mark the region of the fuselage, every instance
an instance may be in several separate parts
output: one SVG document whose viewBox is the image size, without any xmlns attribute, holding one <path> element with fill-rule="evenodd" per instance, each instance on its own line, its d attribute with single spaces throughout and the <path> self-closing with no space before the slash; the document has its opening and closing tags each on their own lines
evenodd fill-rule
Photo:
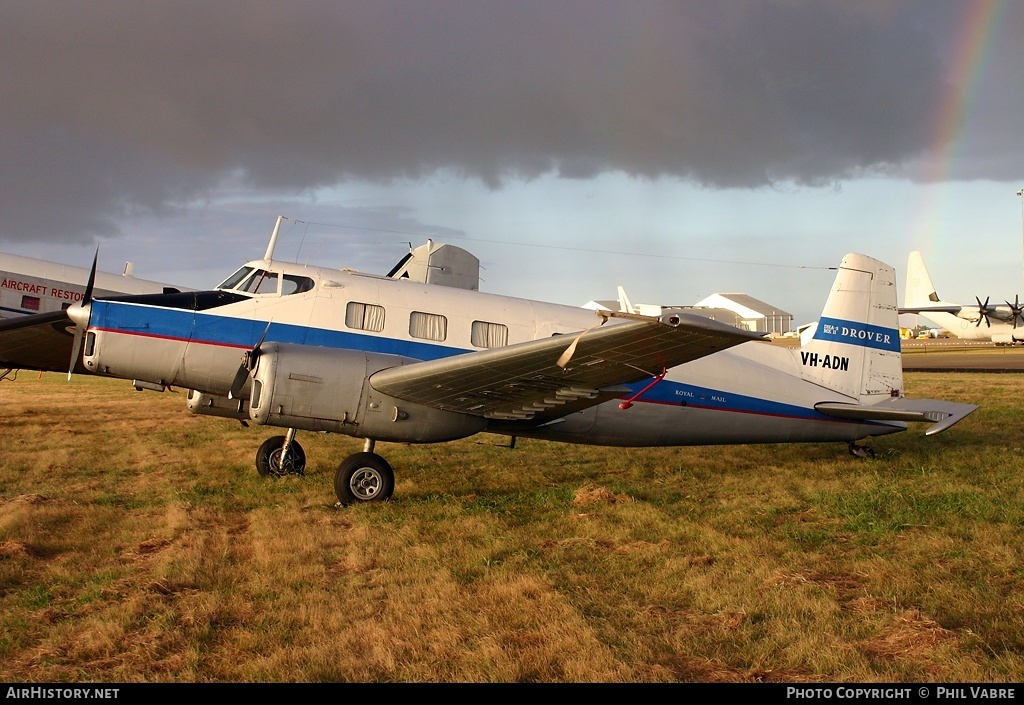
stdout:
<svg viewBox="0 0 1024 705">
<path fill-rule="evenodd" d="M 1011 323 L 990 316 L 988 323 L 976 317 L 965 317 L 943 312 L 929 312 L 920 314 L 929 320 L 943 328 L 957 338 L 968 340 L 989 340 L 998 344 L 1008 344 L 1024 341 L 1024 326 L 1020 325 L 1015 326 Z"/>
<path fill-rule="evenodd" d="M 592 310 L 383 277 L 264 260 L 253 262 L 214 291 L 92 301 L 85 355 L 86 364 L 96 373 L 143 381 L 152 385 L 183 387 L 226 398 L 243 353 L 262 340 L 340 350 L 356 350 L 417 360 L 429 360 L 559 335 L 570 337 L 599 323 Z M 799 351 L 756 341 L 721 351 L 673 369 L 625 410 L 615 400 L 542 424 L 490 421 L 487 431 L 589 444 L 638 446 L 811 441 L 850 441 L 906 429 L 905 423 L 842 420 L 820 414 L 812 407 L 821 401 L 852 402 L 850 397 L 803 378 Z M 631 385 L 628 399 L 647 386 L 647 382 Z"/>
</svg>

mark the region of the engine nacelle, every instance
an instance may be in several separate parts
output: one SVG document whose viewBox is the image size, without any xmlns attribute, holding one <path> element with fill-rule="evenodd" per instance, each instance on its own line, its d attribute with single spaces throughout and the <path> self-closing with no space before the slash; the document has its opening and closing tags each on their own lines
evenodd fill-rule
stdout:
<svg viewBox="0 0 1024 705">
<path fill-rule="evenodd" d="M 249 419 L 249 402 L 245 399 L 230 399 L 226 397 L 209 394 L 189 389 L 186 404 L 189 411 L 194 414 L 201 415 L 208 415 L 245 421 Z"/>
<path fill-rule="evenodd" d="M 377 353 L 272 342 L 262 344 L 253 378 L 249 409 L 250 418 L 256 423 L 305 430 L 334 432 L 376 440 L 406 442 L 438 442 L 466 437 L 482 431 L 487 423 L 486 419 L 405 402 L 375 391 L 368 383 L 369 376 L 382 369 L 419 362 L 415 359 Z"/>
<path fill-rule="evenodd" d="M 1024 340 L 1021 334 L 1007 333 L 1006 334 L 996 333 L 997 334 L 992 334 L 991 339 L 994 344 L 1000 346 L 1013 345 L 1017 342 Z"/>
</svg>

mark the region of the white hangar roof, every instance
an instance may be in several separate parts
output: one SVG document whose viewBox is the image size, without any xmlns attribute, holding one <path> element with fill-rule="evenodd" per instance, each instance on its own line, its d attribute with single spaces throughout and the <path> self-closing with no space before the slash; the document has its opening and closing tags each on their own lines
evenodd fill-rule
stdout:
<svg viewBox="0 0 1024 705">
<path fill-rule="evenodd" d="M 729 309 L 735 311 L 742 317 L 747 319 L 777 317 L 787 317 L 792 318 L 792 314 L 754 298 L 746 294 L 738 293 L 715 293 L 695 305 Z"/>
</svg>

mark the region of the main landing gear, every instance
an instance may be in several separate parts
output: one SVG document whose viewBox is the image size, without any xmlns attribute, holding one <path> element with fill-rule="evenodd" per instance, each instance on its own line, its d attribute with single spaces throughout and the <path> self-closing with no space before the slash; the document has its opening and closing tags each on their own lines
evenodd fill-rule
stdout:
<svg viewBox="0 0 1024 705">
<path fill-rule="evenodd" d="M 339 504 L 345 506 L 355 503 L 370 502 L 382 502 L 390 499 L 394 490 L 394 471 L 385 459 L 373 452 L 374 442 L 371 438 L 364 442 L 364 451 L 350 456 L 339 465 L 336 471 L 334 485 Z"/>
<path fill-rule="evenodd" d="M 864 458 L 875 458 L 875 451 L 869 446 L 862 446 L 851 442 L 848 447 L 851 455 L 855 457 Z"/>
<path fill-rule="evenodd" d="M 393 469 L 385 459 L 373 452 L 375 442 L 368 438 L 364 444 L 364 451 L 349 456 L 338 467 L 335 475 L 334 486 L 339 505 L 345 506 L 357 503 L 387 501 L 392 497 L 395 482 Z M 303 475 L 306 464 L 305 452 L 295 438 L 295 429 L 289 429 L 287 435 L 271 437 L 260 446 L 256 455 L 256 468 L 261 477 L 280 477 L 288 475 Z"/>
</svg>

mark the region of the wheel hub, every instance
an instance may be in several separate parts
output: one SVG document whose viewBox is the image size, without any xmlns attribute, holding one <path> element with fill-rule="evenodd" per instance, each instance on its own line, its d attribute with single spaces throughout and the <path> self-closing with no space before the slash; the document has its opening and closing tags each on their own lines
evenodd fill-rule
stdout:
<svg viewBox="0 0 1024 705">
<path fill-rule="evenodd" d="M 370 500 L 381 491 L 382 479 L 379 473 L 371 468 L 361 468 L 353 474 L 350 483 L 350 487 L 354 495 L 364 500 Z"/>
</svg>

